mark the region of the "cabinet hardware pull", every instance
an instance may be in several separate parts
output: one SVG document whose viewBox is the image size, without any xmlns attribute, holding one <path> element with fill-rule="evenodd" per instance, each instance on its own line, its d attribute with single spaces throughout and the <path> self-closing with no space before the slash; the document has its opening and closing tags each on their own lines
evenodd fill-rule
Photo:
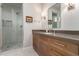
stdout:
<svg viewBox="0 0 79 59">
<path fill-rule="evenodd" d="M 65 45 L 58 43 L 54 43 L 60 46 L 64 46 Z"/>
</svg>

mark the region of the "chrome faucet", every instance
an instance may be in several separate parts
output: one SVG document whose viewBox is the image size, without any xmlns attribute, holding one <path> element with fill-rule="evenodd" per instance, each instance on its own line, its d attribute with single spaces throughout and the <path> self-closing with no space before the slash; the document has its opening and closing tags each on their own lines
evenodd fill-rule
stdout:
<svg viewBox="0 0 79 59">
<path fill-rule="evenodd" d="M 48 32 L 48 29 L 46 29 L 46 32 Z"/>
</svg>

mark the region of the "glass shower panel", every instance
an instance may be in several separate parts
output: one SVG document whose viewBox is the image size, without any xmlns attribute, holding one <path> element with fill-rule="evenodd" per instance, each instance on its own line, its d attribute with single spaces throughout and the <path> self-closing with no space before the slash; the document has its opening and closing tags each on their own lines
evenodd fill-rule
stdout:
<svg viewBox="0 0 79 59">
<path fill-rule="evenodd" d="M 3 35 L 3 45 L 2 48 L 3 48 L 3 50 L 7 50 L 9 48 L 10 49 L 10 48 L 18 48 L 18 47 L 22 47 L 23 44 L 23 39 L 22 38 L 24 37 L 22 36 L 23 34 L 22 34 L 22 23 L 20 23 L 21 21 L 17 20 L 15 21 L 15 26 L 11 20 L 2 20 L 2 32 L 3 34 L 2 35 Z M 18 18 L 18 17 L 16 16 Z M 19 23 L 20 23 L 20 24 Z M 14 26 L 13 25 L 14 25 Z"/>
<path fill-rule="evenodd" d="M 11 47 L 13 43 L 12 42 L 12 21 L 10 20 L 2 20 L 2 30 L 3 42 L 3 48 L 5 49 Z"/>
<path fill-rule="evenodd" d="M 22 18 L 21 20 L 22 17 L 20 12 L 16 12 L 15 15 L 16 20 L 15 18 L 16 25 L 15 23 L 15 31 L 16 29 L 15 33 L 16 32 L 15 36 L 16 34 L 16 38 L 17 42 L 16 40 L 18 47 L 19 45 L 19 47 L 23 45 L 23 38 L 22 34 L 23 36 L 22 31 Z"/>
<path fill-rule="evenodd" d="M 18 4 L 10 4 L 6 5 L 8 4 L 3 4 L 2 11 L 2 46 L 3 50 L 6 50 L 14 48 L 19 48 L 23 46 L 23 33 L 22 29 L 23 31 L 22 24 L 23 24 L 22 21 L 23 21 L 22 18 L 22 9 L 20 8 L 23 6 L 19 5 L 22 6 L 19 8 L 18 6 L 14 6 Z M 7 6 L 7 7 L 6 8 L 6 6 Z"/>
</svg>

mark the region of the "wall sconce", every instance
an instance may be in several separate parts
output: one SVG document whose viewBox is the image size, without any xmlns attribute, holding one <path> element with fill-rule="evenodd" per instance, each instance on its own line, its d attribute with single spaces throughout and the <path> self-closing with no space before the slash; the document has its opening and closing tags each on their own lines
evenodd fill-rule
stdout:
<svg viewBox="0 0 79 59">
<path fill-rule="evenodd" d="M 76 6 L 72 3 L 68 3 L 68 10 L 73 10 L 75 7 Z"/>
</svg>

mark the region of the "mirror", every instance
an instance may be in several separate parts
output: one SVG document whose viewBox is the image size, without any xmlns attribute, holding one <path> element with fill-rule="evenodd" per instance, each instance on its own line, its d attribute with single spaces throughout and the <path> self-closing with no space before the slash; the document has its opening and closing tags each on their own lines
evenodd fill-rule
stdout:
<svg viewBox="0 0 79 59">
<path fill-rule="evenodd" d="M 52 7 L 51 6 L 48 10 L 48 25 L 49 29 L 57 29 L 61 27 L 61 19 L 60 21 L 61 15 L 61 4 L 59 3 L 54 4 Z"/>
</svg>

